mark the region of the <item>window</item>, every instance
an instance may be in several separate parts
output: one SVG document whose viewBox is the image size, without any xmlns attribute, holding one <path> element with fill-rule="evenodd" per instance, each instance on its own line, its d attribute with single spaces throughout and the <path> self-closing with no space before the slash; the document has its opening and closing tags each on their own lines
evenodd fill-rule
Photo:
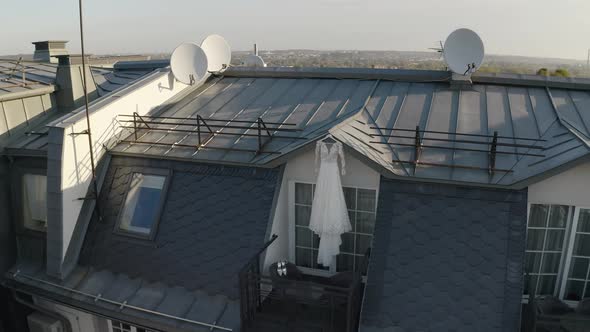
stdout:
<svg viewBox="0 0 590 332">
<path fill-rule="evenodd" d="M 530 204 L 527 234 L 525 269 L 525 296 L 553 295 L 572 304 L 585 298 L 590 298 L 590 209 L 560 205 Z"/>
<path fill-rule="evenodd" d="M 156 332 L 154 331 L 138 327 L 125 323 L 118 321 L 110 320 L 108 321 L 109 331 L 112 332 Z"/>
<path fill-rule="evenodd" d="M 47 223 L 47 179 L 45 175 L 31 174 L 23 174 L 22 189 L 23 215 L 24 228 L 37 231 L 46 231 Z"/>
<path fill-rule="evenodd" d="M 165 173 L 157 172 L 161 174 L 146 174 L 137 172 L 132 174 L 129 187 L 121 213 L 119 218 L 118 229 L 122 231 L 135 234 L 144 237 L 149 237 L 153 235 L 155 226 L 160 214 L 160 211 L 163 204 L 163 200 L 168 177 Z"/>
<path fill-rule="evenodd" d="M 554 295 L 557 289 L 560 267 L 562 263 L 569 210 L 569 206 L 557 205 L 544 205 L 534 204 L 530 206 L 527 236 L 525 262 L 525 295 L 533 294 L 538 295 Z"/>
<path fill-rule="evenodd" d="M 335 272 L 356 270 L 360 268 L 367 248 L 371 246 L 375 221 L 376 205 L 376 190 L 345 187 L 343 188 L 350 219 L 353 230 L 342 235 L 341 254 L 338 255 L 334 266 L 327 267 L 317 264 L 317 259 L 319 243 L 319 237 L 308 228 L 310 220 L 315 184 L 295 183 L 294 207 L 295 231 L 295 262 L 298 266 Z"/>
<path fill-rule="evenodd" d="M 577 222 L 573 236 L 573 244 L 571 258 L 565 287 L 564 300 L 578 301 L 584 298 L 590 298 L 590 233 L 590 209 L 578 209 L 577 218 L 574 218 Z"/>
</svg>

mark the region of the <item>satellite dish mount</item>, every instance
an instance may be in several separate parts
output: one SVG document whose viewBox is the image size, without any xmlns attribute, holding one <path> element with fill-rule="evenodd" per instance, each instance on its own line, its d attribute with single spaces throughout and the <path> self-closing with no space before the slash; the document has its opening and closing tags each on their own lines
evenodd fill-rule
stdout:
<svg viewBox="0 0 590 332">
<path fill-rule="evenodd" d="M 176 80 L 188 85 L 193 85 L 204 79 L 207 74 L 208 64 L 208 59 L 206 54 L 201 47 L 193 43 L 183 43 L 176 48 L 172 54 L 170 64 L 172 72 Z"/>
<path fill-rule="evenodd" d="M 224 71 L 230 66 L 231 60 L 231 49 L 228 42 L 220 35 L 213 34 L 205 38 L 201 43 L 201 47 L 207 56 L 208 62 L 208 72 L 216 74 Z"/>
<path fill-rule="evenodd" d="M 442 52 L 446 63 L 449 69 L 452 73 L 452 81 L 471 81 L 470 76 L 479 69 L 483 62 L 485 52 L 483 43 L 478 34 L 471 30 L 462 28 L 454 31 L 446 39 Z"/>
</svg>

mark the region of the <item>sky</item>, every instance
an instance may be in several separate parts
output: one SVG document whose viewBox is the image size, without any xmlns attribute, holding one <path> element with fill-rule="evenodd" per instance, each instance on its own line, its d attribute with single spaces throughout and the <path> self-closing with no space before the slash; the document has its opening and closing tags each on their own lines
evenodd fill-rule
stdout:
<svg viewBox="0 0 590 332">
<path fill-rule="evenodd" d="M 455 29 L 465 27 L 476 31 L 483 39 L 487 54 L 493 54 L 564 58 L 585 60 L 590 46 L 590 0 L 584 0 L 367 0 L 140 0 L 84 0 L 84 21 L 86 52 L 94 54 L 124 53 L 129 54 L 171 52 L 178 44 L 188 41 L 200 42 L 206 36 L 213 33 L 221 34 L 228 40 L 233 50 L 250 50 L 254 42 L 259 43 L 259 49 L 381 50 L 414 51 L 427 51 L 429 47 L 435 47 Z M 79 53 L 78 0 L 3 0 L 0 39 L 0 54 L 33 53 L 32 41 L 52 39 L 67 40 L 70 53 Z"/>
</svg>

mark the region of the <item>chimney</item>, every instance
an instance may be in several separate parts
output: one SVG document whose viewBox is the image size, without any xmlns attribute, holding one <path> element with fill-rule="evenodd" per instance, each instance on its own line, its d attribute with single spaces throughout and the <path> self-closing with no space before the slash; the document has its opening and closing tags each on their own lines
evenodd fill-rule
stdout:
<svg viewBox="0 0 590 332">
<path fill-rule="evenodd" d="M 59 61 L 54 56 L 64 55 L 68 54 L 65 44 L 69 41 L 47 40 L 49 41 L 41 41 L 33 42 L 35 49 L 34 53 L 33 58 L 36 61 L 53 63 L 57 63 Z"/>
<path fill-rule="evenodd" d="M 56 99 L 58 107 L 65 110 L 72 110 L 82 106 L 84 104 L 83 73 L 83 69 L 81 64 L 71 64 L 70 54 L 54 56 L 58 59 L 58 63 L 55 82 L 59 88 L 56 93 Z M 88 86 L 87 91 L 89 100 L 93 100 L 99 95 L 89 66 L 86 64 L 86 78 Z"/>
</svg>

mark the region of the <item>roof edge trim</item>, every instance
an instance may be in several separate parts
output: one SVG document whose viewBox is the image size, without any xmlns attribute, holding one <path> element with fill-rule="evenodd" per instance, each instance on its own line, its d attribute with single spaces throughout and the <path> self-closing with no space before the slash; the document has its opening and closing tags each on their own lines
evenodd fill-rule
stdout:
<svg viewBox="0 0 590 332">
<path fill-rule="evenodd" d="M 122 86 L 108 93 L 103 95 L 89 103 L 89 111 L 91 114 L 104 107 L 118 100 L 122 97 L 147 85 L 161 78 L 161 77 L 170 73 L 164 69 L 160 69 L 149 73 L 128 84 Z M 50 127 L 67 127 L 81 118 L 85 117 L 85 105 L 78 108 L 47 124 Z"/>
<path fill-rule="evenodd" d="M 287 67 L 232 67 L 222 74 L 228 77 L 288 78 L 315 78 L 338 79 L 377 79 L 393 81 L 414 82 L 451 82 L 451 73 L 447 71 L 437 70 L 391 69 L 355 68 L 323 68 L 305 67 L 301 68 Z M 487 84 L 557 88 L 575 90 L 585 90 L 590 91 L 590 79 L 582 78 L 570 78 L 548 77 L 536 75 L 504 74 L 476 73 L 471 77 L 473 84 Z"/>
<path fill-rule="evenodd" d="M 49 85 L 31 90 L 28 90 L 8 93 L 4 94 L 0 94 L 0 102 L 4 101 L 8 101 L 17 99 L 21 99 L 49 94 L 50 94 L 58 90 L 55 85 Z"/>
<path fill-rule="evenodd" d="M 271 78 L 315 78 L 338 79 L 363 79 L 370 80 L 375 79 L 410 82 L 444 82 L 449 81 L 451 76 L 449 72 L 445 71 L 423 70 L 382 69 L 362 68 L 319 68 L 305 67 L 301 68 L 287 67 L 232 67 L 223 73 L 224 76 L 231 77 L 248 77 Z"/>
<path fill-rule="evenodd" d="M 84 306 L 64 303 L 60 298 L 65 298 L 71 301 L 79 301 L 79 300 L 44 289 L 40 285 L 53 288 L 58 289 L 88 298 L 94 302 L 100 301 L 119 306 L 119 308 L 124 308 L 131 309 L 140 313 L 146 313 L 158 316 L 161 318 L 166 318 L 174 320 L 178 322 L 194 324 L 196 326 L 225 331 L 233 331 L 232 329 L 214 324 L 207 323 L 171 315 L 161 312 L 127 304 L 126 302 L 121 302 L 104 298 L 99 294 L 95 295 L 86 293 L 69 287 L 22 273 L 18 270 L 14 273 L 8 273 L 12 284 L 5 284 L 9 288 L 29 293 L 37 293 L 36 290 L 40 288 L 46 293 L 50 294 L 51 299 L 64 304 L 68 306 L 72 306 L 77 309 L 81 309 Z M 19 281 L 17 277 L 28 280 L 30 282 Z M 112 314 L 112 311 L 107 309 L 102 309 L 108 312 Z M 92 313 L 96 313 L 94 310 L 86 309 Z M 30 283 L 37 283 L 38 286 L 31 285 Z M 133 315 L 125 315 L 130 317 L 137 318 Z M 25 286 L 24 289 L 21 285 Z"/>
</svg>

